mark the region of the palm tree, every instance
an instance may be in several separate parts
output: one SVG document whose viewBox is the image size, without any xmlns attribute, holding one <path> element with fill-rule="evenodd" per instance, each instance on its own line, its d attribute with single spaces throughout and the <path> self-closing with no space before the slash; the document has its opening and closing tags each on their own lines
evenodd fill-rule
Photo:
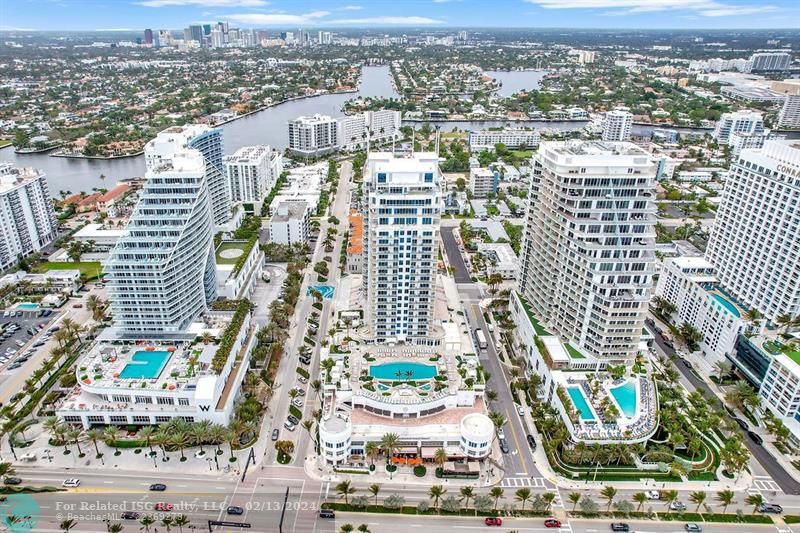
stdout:
<svg viewBox="0 0 800 533">
<path fill-rule="evenodd" d="M 117 436 L 117 428 L 114 426 L 106 426 L 103 431 L 103 442 L 110 447 L 115 447 L 116 440 Z"/>
<path fill-rule="evenodd" d="M 429 497 L 434 499 L 434 507 L 438 509 L 439 499 L 446 493 L 446 489 L 444 489 L 442 485 L 435 485 L 430 487 L 428 493 Z"/>
<path fill-rule="evenodd" d="M 216 453 L 218 455 L 222 454 L 221 445 L 225 440 L 226 432 L 226 428 L 220 424 L 215 424 L 211 426 L 210 431 L 209 437 L 212 442 L 216 444 L 217 448 Z"/>
<path fill-rule="evenodd" d="M 697 504 L 696 513 L 699 512 L 700 508 L 706 500 L 707 496 L 706 492 L 702 491 L 694 491 L 689 496 L 689 501 L 693 503 Z"/>
<path fill-rule="evenodd" d="M 572 511 L 574 512 L 582 496 L 581 493 L 577 492 L 573 492 L 569 494 L 568 499 L 573 505 L 573 507 Z"/>
<path fill-rule="evenodd" d="M 351 486 L 351 483 L 348 479 L 339 483 L 335 487 L 337 494 L 344 497 L 345 503 L 347 506 L 348 502 L 348 497 L 356 492 L 356 488 Z"/>
<path fill-rule="evenodd" d="M 608 503 L 607 508 L 607 512 L 609 512 L 614 499 L 617 494 L 617 489 L 611 486 L 606 486 L 601 490 L 600 494 L 606 499 Z"/>
<path fill-rule="evenodd" d="M 64 531 L 64 533 L 67 533 L 77 525 L 77 521 L 73 519 L 68 519 L 60 522 L 59 527 L 60 529 Z"/>
<path fill-rule="evenodd" d="M 154 451 L 152 445 L 151 441 L 157 431 L 154 426 L 146 426 L 138 431 L 138 436 L 145 441 L 145 445 L 150 448 L 151 453 Z"/>
<path fill-rule="evenodd" d="M 148 533 L 149 533 L 150 529 L 150 526 L 154 524 L 155 523 L 155 519 L 150 515 L 145 515 L 140 519 L 139 523 L 143 526 L 139 529 L 143 529 Z"/>
<path fill-rule="evenodd" d="M 717 492 L 716 497 L 717 501 L 721 503 L 723 507 L 723 515 L 727 509 L 730 504 L 735 503 L 735 493 L 728 489 Z"/>
<path fill-rule="evenodd" d="M 174 524 L 178 527 L 180 532 L 182 533 L 182 527 L 187 525 L 191 522 L 190 521 L 187 515 L 183 514 L 179 515 L 174 518 Z"/>
<path fill-rule="evenodd" d="M 548 510 L 549 511 L 556 497 L 555 493 L 549 492 L 545 492 L 542 496 L 542 500 L 546 505 L 546 510 Z"/>
<path fill-rule="evenodd" d="M 643 492 L 638 492 L 632 495 L 632 500 L 638 504 L 637 511 L 641 511 L 641 510 L 644 505 L 648 500 L 647 495 Z"/>
<path fill-rule="evenodd" d="M 225 431 L 225 435 L 224 440 L 228 443 L 230 452 L 231 459 L 235 458 L 233 451 L 233 447 L 239 436 L 237 432 L 233 429 L 227 428 Z"/>
<path fill-rule="evenodd" d="M 279 457 L 288 458 L 294 450 L 294 443 L 289 440 L 280 440 L 275 443 L 275 449 L 279 452 Z"/>
<path fill-rule="evenodd" d="M 399 436 L 395 433 L 387 433 L 381 438 L 380 445 L 381 449 L 383 450 L 387 457 L 387 463 L 390 462 L 392 455 L 396 452 L 399 447 Z"/>
<path fill-rule="evenodd" d="M 668 490 L 662 492 L 662 496 L 668 506 L 668 514 L 671 510 L 671 504 L 678 499 L 678 490 Z"/>
<path fill-rule="evenodd" d="M 368 489 L 371 494 L 375 497 L 375 505 L 379 504 L 378 503 L 378 495 L 381 489 L 381 485 L 377 484 L 371 484 Z"/>
<path fill-rule="evenodd" d="M 351 524 L 347 523 L 340 526 L 340 533 L 352 533 L 354 530 L 354 526 Z"/>
<path fill-rule="evenodd" d="M 174 519 L 172 517 L 168 516 L 164 517 L 161 521 L 161 525 L 164 526 L 167 532 L 168 533 L 171 531 L 171 527 L 174 523 Z"/>
<path fill-rule="evenodd" d="M 124 526 L 120 523 L 116 523 L 112 524 L 109 524 L 107 527 L 108 533 L 120 533 L 124 528 Z"/>
<path fill-rule="evenodd" d="M 98 458 L 102 456 L 100 452 L 97 444 L 98 440 L 103 440 L 103 432 L 98 429 L 94 428 L 86 432 L 86 436 L 91 440 L 95 448 L 96 452 L 96 457 Z"/>
<path fill-rule="evenodd" d="M 71 440 L 76 447 L 78 452 L 78 456 L 82 458 L 83 454 L 79 444 L 79 440 L 78 440 L 82 433 L 81 429 L 76 427 L 72 427 L 68 429 L 66 435 L 69 440 Z"/>
<path fill-rule="evenodd" d="M 192 424 L 189 430 L 189 435 L 193 444 L 199 445 L 201 453 L 204 453 L 203 443 L 208 442 L 211 428 L 211 421 L 205 420 Z"/>
<path fill-rule="evenodd" d="M 775 320 L 776 323 L 779 327 L 783 327 L 785 333 L 788 332 L 788 328 L 793 325 L 794 321 L 793 317 L 789 314 L 784 313 L 777 316 Z"/>
<path fill-rule="evenodd" d="M 7 476 L 12 476 L 15 472 L 14 466 L 8 462 L 0 463 L 0 478 L 3 478 Z"/>
<path fill-rule="evenodd" d="M 434 459 L 435 463 L 439 465 L 439 467 L 443 467 L 444 463 L 447 461 L 448 457 L 446 450 L 442 448 L 438 448 L 434 454 Z"/>
<path fill-rule="evenodd" d="M 531 492 L 529 488 L 526 487 L 519 489 L 515 492 L 515 499 L 522 503 L 522 511 L 524 511 L 525 505 L 527 501 L 531 499 Z"/>
<path fill-rule="evenodd" d="M 494 487 L 490 490 L 489 495 L 490 497 L 494 498 L 494 503 L 493 510 L 497 511 L 498 502 L 501 497 L 503 497 L 504 491 L 501 487 Z"/>
<path fill-rule="evenodd" d="M 465 500 L 465 509 L 469 509 L 469 500 L 475 496 L 473 487 L 469 486 L 465 486 L 460 488 L 460 493 L 462 497 L 462 500 Z"/>
<path fill-rule="evenodd" d="M 162 452 L 162 459 L 167 461 L 167 452 L 166 448 L 171 444 L 171 437 L 163 428 L 160 429 L 153 435 L 152 440 L 153 443 L 161 448 Z"/>
<path fill-rule="evenodd" d="M 379 443 L 375 441 L 370 441 L 365 444 L 365 453 L 370 459 L 372 464 L 374 465 L 375 458 L 377 457 L 381 450 Z"/>
<path fill-rule="evenodd" d="M 316 393 L 318 401 L 320 398 L 320 392 L 322 387 L 321 382 L 319 379 L 315 379 L 310 382 L 310 386 L 312 390 Z"/>
<path fill-rule="evenodd" d="M 182 431 L 180 432 L 176 432 L 171 435 L 170 442 L 173 446 L 175 446 L 179 448 L 181 459 L 180 457 L 181 462 L 185 461 L 186 459 L 184 452 L 185 447 L 189 444 L 190 440 L 188 434 Z"/>
<path fill-rule="evenodd" d="M 755 494 L 751 494 L 746 497 L 745 502 L 746 504 L 754 506 L 753 513 L 754 513 L 758 510 L 759 506 L 764 503 L 763 495 L 756 493 Z"/>
</svg>

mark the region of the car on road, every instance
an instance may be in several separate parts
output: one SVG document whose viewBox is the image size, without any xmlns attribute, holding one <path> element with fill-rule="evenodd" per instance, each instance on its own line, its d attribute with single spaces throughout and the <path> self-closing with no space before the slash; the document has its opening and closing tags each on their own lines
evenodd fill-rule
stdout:
<svg viewBox="0 0 800 533">
<path fill-rule="evenodd" d="M 499 517 L 486 517 L 484 521 L 485 525 L 490 526 L 502 526 L 502 519 Z"/>
<path fill-rule="evenodd" d="M 499 441 L 499 445 L 502 453 L 506 454 L 509 453 L 509 448 L 507 442 L 504 438 L 500 438 Z"/>
<path fill-rule="evenodd" d="M 75 488 L 79 486 L 80 484 L 80 479 L 76 478 L 70 478 L 65 480 L 62 484 L 62 487 L 71 488 Z"/>
<path fill-rule="evenodd" d="M 160 502 L 155 504 L 154 509 L 157 511 L 162 511 L 167 512 L 172 511 L 173 507 L 173 505 L 168 503 Z"/>
<path fill-rule="evenodd" d="M 149 486 L 149 490 L 152 491 L 165 491 L 167 487 L 166 486 L 165 484 L 159 483 L 154 483 Z"/>
<path fill-rule="evenodd" d="M 630 526 L 626 523 L 612 523 L 610 527 L 611 527 L 611 531 L 618 532 L 629 532 L 630 530 Z"/>
<path fill-rule="evenodd" d="M 682 361 L 684 365 L 685 366 L 689 369 L 692 369 L 693 367 L 692 363 L 689 361 L 685 359 L 682 360 Z"/>
<path fill-rule="evenodd" d="M 319 517 L 322 518 L 331 518 L 331 519 L 335 518 L 335 514 L 334 510 L 328 509 L 321 509 L 319 512 Z"/>
<path fill-rule="evenodd" d="M 498 427 L 496 430 L 497 437 L 500 439 L 505 439 L 505 436 L 504 431 L 502 427 Z"/>
<path fill-rule="evenodd" d="M 759 435 L 753 431 L 748 431 L 747 433 L 750 438 L 758 445 L 762 445 L 763 443 L 763 438 Z"/>
<path fill-rule="evenodd" d="M 273 441 L 277 441 L 279 437 L 279 430 L 280 429 L 276 428 L 272 431 L 271 440 Z"/>
<path fill-rule="evenodd" d="M 546 519 L 544 522 L 544 526 L 548 528 L 559 528 L 561 527 L 561 523 L 559 520 L 555 519 Z"/>
<path fill-rule="evenodd" d="M 121 513 L 121 518 L 125 520 L 137 520 L 140 518 L 140 514 L 136 512 L 128 511 Z"/>
<path fill-rule="evenodd" d="M 685 531 L 690 532 L 697 533 L 701 533 L 703 528 L 699 525 L 695 523 L 686 523 L 684 527 Z"/>
<path fill-rule="evenodd" d="M 78 303 L 76 304 L 75 304 L 71 307 L 78 309 L 83 308 L 83 304 Z"/>
<path fill-rule="evenodd" d="M 244 510 L 242 507 L 238 506 L 228 506 L 225 512 L 229 515 L 240 515 L 244 514 Z"/>
<path fill-rule="evenodd" d="M 536 443 L 534 438 L 531 434 L 527 434 L 526 437 L 528 443 L 532 450 L 536 450 Z"/>
<path fill-rule="evenodd" d="M 22 479 L 18 477 L 9 476 L 4 478 L 2 482 L 6 485 L 18 485 L 22 483 Z"/>
<path fill-rule="evenodd" d="M 669 506 L 670 510 L 675 511 L 684 511 L 686 510 L 686 506 L 683 502 L 679 501 L 672 501 Z"/>
<path fill-rule="evenodd" d="M 748 425 L 743 419 L 739 418 L 734 418 L 735 422 L 739 425 L 742 430 L 746 431 L 749 429 Z"/>
<path fill-rule="evenodd" d="M 521 406 L 517 406 L 517 411 L 519 415 L 520 416 L 524 416 L 525 412 L 524 408 Z"/>
<path fill-rule="evenodd" d="M 649 501 L 650 500 L 659 500 L 661 496 L 659 491 L 654 490 L 650 490 L 645 493 Z"/>
<path fill-rule="evenodd" d="M 778 514 L 782 513 L 783 507 L 777 504 L 763 503 L 758 506 L 758 511 L 762 513 L 767 513 Z"/>
</svg>

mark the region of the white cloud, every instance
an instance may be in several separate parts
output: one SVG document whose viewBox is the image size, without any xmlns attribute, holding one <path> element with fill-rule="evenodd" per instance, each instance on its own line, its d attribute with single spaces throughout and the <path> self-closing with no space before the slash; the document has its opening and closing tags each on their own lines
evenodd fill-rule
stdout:
<svg viewBox="0 0 800 533">
<path fill-rule="evenodd" d="M 439 3 L 437 4 L 446 3 L 459 2 L 462 0 L 433 0 L 433 3 Z"/>
<path fill-rule="evenodd" d="M 346 5 L 341 8 L 341 10 L 346 11 L 358 11 L 363 9 L 363 6 L 357 5 Z"/>
<path fill-rule="evenodd" d="M 706 17 L 717 17 L 745 15 L 774 11 L 776 6 L 766 5 L 736 5 L 726 4 L 713 0 L 525 0 L 526 2 L 537 5 L 545 9 L 617 9 L 619 14 L 632 13 L 642 13 L 675 10 L 691 11 Z"/>
<path fill-rule="evenodd" d="M 345 25 L 406 25 L 410 26 L 417 25 L 432 25 L 443 24 L 445 21 L 419 16 L 382 16 L 378 17 L 372 17 L 352 19 L 342 19 L 325 21 L 330 24 Z"/>
<path fill-rule="evenodd" d="M 263 7 L 270 3 L 265 0 L 143 0 L 137 3 L 142 6 L 151 7 L 189 6 L 216 7 Z"/>
<path fill-rule="evenodd" d="M 312 24 L 329 15 L 329 11 L 316 11 L 303 14 L 299 14 L 295 15 L 283 13 L 273 13 L 269 14 L 257 13 L 245 13 L 228 15 L 226 18 L 232 21 L 251 26 L 260 25 L 264 26 L 277 25 L 297 25 Z"/>
</svg>

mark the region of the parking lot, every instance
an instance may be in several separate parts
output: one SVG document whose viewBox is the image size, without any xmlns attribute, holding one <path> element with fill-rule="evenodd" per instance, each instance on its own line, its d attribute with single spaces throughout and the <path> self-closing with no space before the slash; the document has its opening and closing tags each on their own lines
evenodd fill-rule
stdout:
<svg viewBox="0 0 800 533">
<path fill-rule="evenodd" d="M 33 344 L 41 342 L 40 338 L 34 343 L 29 343 L 34 336 L 40 334 L 58 314 L 52 313 L 47 317 L 39 317 L 37 313 L 24 316 L 4 316 L 0 313 L 0 325 L 4 331 L 0 339 L 0 371 L 14 371 L 25 362 L 34 351 Z M 13 329 L 15 324 L 17 327 L 13 333 L 8 333 Z M 30 332 L 34 331 L 35 335 Z"/>
</svg>

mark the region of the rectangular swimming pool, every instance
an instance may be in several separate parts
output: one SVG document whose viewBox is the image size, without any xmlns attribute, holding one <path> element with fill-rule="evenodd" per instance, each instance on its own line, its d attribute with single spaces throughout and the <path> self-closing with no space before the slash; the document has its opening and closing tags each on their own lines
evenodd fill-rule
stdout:
<svg viewBox="0 0 800 533">
<path fill-rule="evenodd" d="M 581 389 L 577 386 L 567 387 L 567 391 L 571 399 L 573 404 L 578 411 L 579 415 L 582 420 L 594 420 L 595 418 Z"/>
<path fill-rule="evenodd" d="M 637 411 L 637 406 L 636 387 L 634 383 L 629 381 L 617 387 L 611 388 L 610 392 L 621 409 L 623 414 L 628 418 L 635 418 Z"/>
<path fill-rule="evenodd" d="M 17 309 L 25 311 L 29 311 L 38 310 L 40 306 L 39 305 L 38 303 L 26 302 L 24 303 L 20 303 L 16 305 Z"/>
<path fill-rule="evenodd" d="M 166 351 L 138 351 L 131 355 L 131 360 L 123 369 L 119 377 L 123 379 L 153 379 L 159 376 L 169 358 L 170 353 Z"/>
<path fill-rule="evenodd" d="M 380 380 L 403 381 L 410 381 L 430 379 L 437 375 L 437 371 L 435 366 L 411 362 L 393 362 L 374 365 L 369 368 L 369 375 Z"/>
</svg>

